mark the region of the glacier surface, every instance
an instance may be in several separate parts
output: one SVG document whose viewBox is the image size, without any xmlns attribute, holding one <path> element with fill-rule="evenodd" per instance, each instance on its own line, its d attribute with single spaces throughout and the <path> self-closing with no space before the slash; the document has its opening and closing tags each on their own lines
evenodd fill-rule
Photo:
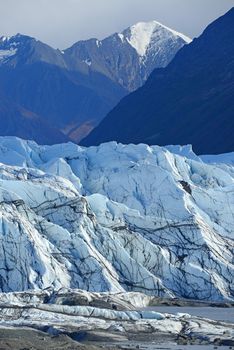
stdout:
<svg viewBox="0 0 234 350">
<path fill-rule="evenodd" d="M 11 137 L 1 137 L 0 142 L 0 288 L 1 292 L 10 292 L 43 289 L 78 288 L 93 292 L 141 292 L 149 295 L 214 300 L 231 300 L 234 296 L 234 267 L 233 263 L 234 237 L 234 180 L 233 154 L 199 158 L 192 151 L 190 147 L 171 146 L 165 147 L 138 145 L 124 145 L 113 142 L 94 147 L 86 148 L 70 143 L 51 146 L 40 146 L 33 142 Z"/>
</svg>

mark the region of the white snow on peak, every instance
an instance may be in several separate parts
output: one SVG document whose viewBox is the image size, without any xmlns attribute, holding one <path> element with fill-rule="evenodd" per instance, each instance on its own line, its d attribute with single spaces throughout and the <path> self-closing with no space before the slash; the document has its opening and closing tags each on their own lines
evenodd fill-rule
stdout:
<svg viewBox="0 0 234 350">
<path fill-rule="evenodd" d="M 118 33 L 118 35 L 121 41 L 124 42 L 124 35 L 122 33 Z"/>
<path fill-rule="evenodd" d="M 99 40 L 96 40 L 96 46 L 99 48 L 102 44 L 103 43 Z"/>
<path fill-rule="evenodd" d="M 4 42 L 9 40 L 11 38 L 8 36 L 2 36 L 0 39 L 0 41 Z"/>
<path fill-rule="evenodd" d="M 0 61 L 6 60 L 8 58 L 16 54 L 17 50 L 17 49 L 10 48 L 12 49 L 8 50 L 0 50 Z"/>
<path fill-rule="evenodd" d="M 131 46 L 135 49 L 140 56 L 144 56 L 152 40 L 155 35 L 160 39 L 166 35 L 166 33 L 174 36 L 177 37 L 181 37 L 186 43 L 190 43 L 191 41 L 192 40 L 183 34 L 173 30 L 170 28 L 156 21 L 151 21 L 149 22 L 140 22 L 134 25 L 129 28 L 130 32 L 130 36 L 127 37 L 127 40 Z"/>
<path fill-rule="evenodd" d="M 1 36 L 0 39 L 1 44 L 2 43 L 9 42 L 10 40 L 19 38 L 21 35 L 19 34 L 15 34 L 17 35 L 9 36 Z"/>
<path fill-rule="evenodd" d="M 158 26 L 163 28 L 169 31 L 176 36 L 180 37 L 187 43 L 191 43 L 192 39 L 180 32 L 174 30 L 169 27 L 166 26 L 159 22 L 155 21 L 153 22 Z"/>
</svg>

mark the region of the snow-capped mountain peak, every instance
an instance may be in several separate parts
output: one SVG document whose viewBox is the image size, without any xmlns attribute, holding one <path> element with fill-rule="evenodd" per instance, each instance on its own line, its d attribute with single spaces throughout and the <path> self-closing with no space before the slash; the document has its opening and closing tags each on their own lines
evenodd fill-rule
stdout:
<svg viewBox="0 0 234 350">
<path fill-rule="evenodd" d="M 18 33 L 12 36 L 4 36 L 0 37 L 0 45 L 10 46 L 25 42 L 25 41 L 36 40 L 36 39 L 27 35 L 21 34 L 22 33 Z"/>
<path fill-rule="evenodd" d="M 139 22 L 130 27 L 126 30 L 124 32 L 120 33 L 121 37 L 124 36 L 128 42 L 137 52 L 142 58 L 146 53 L 152 41 L 156 41 L 159 43 L 164 40 L 168 40 L 169 37 L 181 38 L 186 43 L 190 43 L 191 39 L 186 36 L 185 35 L 174 30 L 154 20 L 149 22 Z"/>
<path fill-rule="evenodd" d="M 7 59 L 15 55 L 19 49 L 23 47 L 28 43 L 32 41 L 35 41 L 35 39 L 29 36 L 23 35 L 19 33 L 18 34 L 11 36 L 4 36 L 0 37 L 0 60 L 5 62 L 6 60 Z"/>
<path fill-rule="evenodd" d="M 147 54 L 141 57 L 128 41 L 132 37 L 130 28 L 122 33 L 115 33 L 102 40 L 95 38 L 79 41 L 66 50 L 60 51 L 35 38 L 20 34 L 9 37 L 4 36 L 0 40 L 0 67 L 7 67 L 7 70 L 1 70 L 1 80 L 3 86 L 8 86 L 3 93 L 9 101 L 8 105 L 14 105 L 15 100 L 19 106 L 27 106 L 28 111 L 37 115 L 40 120 L 46 120 L 48 131 L 48 139 L 44 139 L 46 129 L 36 127 L 27 119 L 28 130 L 34 130 L 29 132 L 16 115 L 18 111 L 14 113 L 16 122 L 12 122 L 13 114 L 8 112 L 8 118 L 4 112 L 4 119 L 8 124 L 2 124 L 0 130 L 2 135 L 10 134 L 34 139 L 38 142 L 48 143 L 55 142 L 64 142 L 69 139 L 78 142 L 90 132 L 124 96 L 142 86 L 154 69 L 167 66 L 186 42 L 179 37 L 172 36 L 173 40 L 169 36 L 164 35 L 165 40 L 157 41 L 157 37 L 153 42 L 149 35 L 147 40 L 147 30 L 145 29 L 141 51 L 147 50 Z M 56 128 L 57 140 L 49 134 Z M 22 90 L 22 81 L 26 83 Z M 14 84 L 9 83 L 14 79 Z M 16 68 L 20 67 L 20 72 Z"/>
<path fill-rule="evenodd" d="M 1 36 L 0 38 L 0 42 L 4 42 L 9 40 L 10 38 L 10 36 Z"/>
<path fill-rule="evenodd" d="M 37 62 L 45 62 L 53 65 L 65 67 L 65 63 L 62 57 L 63 53 L 59 50 L 56 50 L 46 44 L 35 38 L 30 36 L 19 33 L 10 37 L 6 37 L 4 36 L 0 38 L 0 65 L 6 64 L 9 66 L 14 67 L 18 65 L 22 65 L 29 64 Z"/>
<path fill-rule="evenodd" d="M 0 62 L 4 63 L 5 62 L 11 57 L 17 54 L 19 43 L 20 45 L 19 40 L 21 36 L 22 35 L 18 34 L 14 36 L 4 36 L 0 37 Z"/>
</svg>

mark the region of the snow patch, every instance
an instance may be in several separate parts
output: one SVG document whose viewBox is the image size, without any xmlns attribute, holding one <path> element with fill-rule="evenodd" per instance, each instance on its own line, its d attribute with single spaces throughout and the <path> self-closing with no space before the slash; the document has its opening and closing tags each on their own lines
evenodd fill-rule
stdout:
<svg viewBox="0 0 234 350">
<path fill-rule="evenodd" d="M 92 61 L 90 59 L 86 59 L 82 61 L 87 65 L 90 66 L 92 65 Z"/>
<path fill-rule="evenodd" d="M 2 61 L 8 59 L 8 58 L 13 56 L 17 53 L 17 49 L 10 48 L 12 49 L 8 50 L 0 50 L 0 61 Z"/>
<path fill-rule="evenodd" d="M 99 48 L 102 44 L 103 43 L 99 40 L 96 40 L 96 46 Z"/>
<path fill-rule="evenodd" d="M 118 36 L 122 42 L 123 44 L 124 40 L 124 35 L 122 33 L 118 33 Z"/>
<path fill-rule="evenodd" d="M 129 28 L 130 32 L 130 35 L 128 35 L 127 40 L 132 47 L 134 48 L 141 57 L 145 56 L 145 55 L 153 37 L 153 36 L 157 35 L 161 40 L 163 36 L 164 36 L 166 32 L 175 37 L 179 37 L 185 41 L 186 43 L 190 43 L 191 39 L 181 33 L 175 31 L 171 29 L 156 21 L 153 21 L 149 22 L 140 22 L 136 24 Z"/>
</svg>

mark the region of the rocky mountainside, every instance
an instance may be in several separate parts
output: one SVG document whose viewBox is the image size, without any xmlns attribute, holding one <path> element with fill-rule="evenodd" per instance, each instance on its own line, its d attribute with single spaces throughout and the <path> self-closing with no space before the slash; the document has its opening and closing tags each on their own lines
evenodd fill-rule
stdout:
<svg viewBox="0 0 234 350">
<path fill-rule="evenodd" d="M 2 38 L 0 41 L 0 89 L 7 99 L 11 101 L 18 106 L 38 115 L 40 119 L 46 121 L 50 128 L 56 128 L 58 133 L 63 133 L 66 139 L 71 139 L 73 134 L 79 138 L 80 132 L 84 134 L 104 116 L 123 96 L 127 94 L 127 91 L 104 75 L 91 70 L 85 63 L 78 61 L 74 70 L 73 69 L 74 64 L 70 62 L 69 58 L 65 58 L 62 52 L 54 49 L 30 37 L 19 35 L 9 38 Z M 20 123 L 15 123 L 9 131 L 8 135 L 15 135 L 24 136 L 24 131 Z M 43 134 L 43 130 L 34 128 L 34 140 L 40 141 Z M 55 138 L 50 134 L 48 129 L 48 137 L 46 143 L 58 143 L 60 138 Z M 25 138 L 30 139 L 31 134 L 28 134 Z M 21 135 L 17 134 L 20 129 Z M 5 115 L 1 115 L 2 120 Z"/>
<path fill-rule="evenodd" d="M 140 87 L 144 83 L 155 68 L 164 67 L 172 60 L 179 49 L 186 44 L 191 42 L 190 38 L 167 27 L 156 21 L 150 22 L 140 22 L 128 28 L 121 33 L 116 33 L 103 40 L 92 39 L 87 41 L 81 41 L 75 44 L 64 52 L 75 59 L 78 58 L 97 71 L 104 74 L 130 92 Z"/>
<path fill-rule="evenodd" d="M 234 107 L 234 45 L 232 39 L 234 35 L 234 7 L 228 13 L 211 24 L 207 28 L 201 36 L 188 45 L 184 46 L 177 54 L 170 64 L 165 69 L 156 69 L 143 87 L 123 99 L 107 116 L 100 124 L 84 141 L 83 145 L 97 145 L 103 142 L 114 140 L 125 143 L 142 143 L 163 145 L 172 144 L 192 144 L 195 151 L 199 154 L 230 152 L 234 150 L 234 139 L 233 135 L 234 125 L 233 111 Z"/>
<path fill-rule="evenodd" d="M 131 91 L 141 86 L 155 67 L 161 67 L 167 65 L 181 47 L 188 42 L 188 38 L 156 22 L 140 23 L 119 34 L 115 34 L 101 41 L 93 39 L 76 43 L 70 48 L 63 51 L 55 49 L 33 38 L 18 34 L 12 37 L 0 37 L 0 90 L 3 96 L 16 106 L 16 111 L 19 107 L 26 110 L 32 114 L 36 114 L 43 125 L 39 128 L 32 125 L 33 132 L 26 132 L 17 120 L 11 123 L 11 127 L 8 131 L 8 135 L 14 135 L 33 139 L 40 143 L 42 139 L 49 144 L 61 142 L 61 136 L 57 137 L 55 132 L 50 134 L 51 129 L 57 129 L 57 135 L 62 133 L 65 139 L 69 139 L 77 142 L 83 137 L 126 95 Z M 1 119 L 4 119 L 4 114 L 0 114 Z M 41 130 L 45 128 L 45 136 Z M 142 44 L 144 48 L 137 48 Z"/>
<path fill-rule="evenodd" d="M 0 93 L 0 116 L 2 116 L 0 126 L 0 135 L 6 136 L 14 134 L 16 136 L 32 139 L 37 139 L 39 143 L 44 144 L 42 143 L 65 142 L 69 140 L 64 134 L 54 127 L 53 127 L 45 120 L 39 116 L 32 112 L 16 104 L 10 100 Z"/>
<path fill-rule="evenodd" d="M 139 291 L 151 295 L 170 297 L 176 296 L 194 299 L 229 300 L 234 298 L 233 291 L 234 207 L 233 154 L 202 159 L 196 156 L 189 147 L 175 147 L 161 148 L 157 146 L 137 145 L 123 145 L 112 142 L 97 147 L 83 148 L 71 143 L 53 146 L 39 146 L 33 142 L 8 137 L 0 139 L 0 213 L 1 217 L 0 234 L 1 244 L 0 249 L 0 290 L 5 292 L 35 289 L 70 287 L 100 292 L 105 291 L 117 292 L 128 291 Z"/>
</svg>

